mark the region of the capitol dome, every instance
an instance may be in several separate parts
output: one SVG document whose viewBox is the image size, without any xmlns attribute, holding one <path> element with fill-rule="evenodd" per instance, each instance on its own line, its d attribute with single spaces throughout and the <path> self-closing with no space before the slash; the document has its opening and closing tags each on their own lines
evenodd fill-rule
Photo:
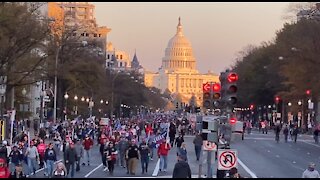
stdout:
<svg viewBox="0 0 320 180">
<path fill-rule="evenodd" d="M 166 49 L 165 50 L 165 56 L 162 60 L 162 68 L 166 69 L 167 70 L 195 70 L 196 68 L 196 62 L 193 53 L 192 47 L 190 41 L 184 36 L 180 18 L 179 16 L 179 20 L 176 33 L 169 41 Z"/>
</svg>

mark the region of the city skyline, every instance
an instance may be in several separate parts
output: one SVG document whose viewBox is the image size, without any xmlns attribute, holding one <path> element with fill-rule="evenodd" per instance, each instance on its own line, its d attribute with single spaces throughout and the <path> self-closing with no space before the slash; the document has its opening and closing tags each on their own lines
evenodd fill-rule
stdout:
<svg viewBox="0 0 320 180">
<path fill-rule="evenodd" d="M 182 3 L 178 2 L 170 3 L 157 2 L 153 3 L 136 3 L 114 2 L 110 3 L 104 2 L 94 2 L 97 22 L 100 26 L 106 26 L 112 29 L 107 38 L 108 42 L 112 42 L 115 48 L 119 50 L 123 50 L 129 53 L 131 60 L 136 49 L 138 58 L 143 67 L 150 71 L 156 71 L 160 68 L 165 49 L 170 38 L 174 37 L 179 16 L 183 25 L 185 37 L 190 40 L 193 49 L 197 64 L 196 65 L 198 70 L 203 73 L 210 71 L 218 73 L 234 64 L 237 54 L 249 45 L 259 45 L 263 42 L 271 41 L 275 37 L 275 33 L 282 28 L 285 21 L 282 17 L 289 3 L 218 3 L 214 2 L 204 3 Z"/>
</svg>

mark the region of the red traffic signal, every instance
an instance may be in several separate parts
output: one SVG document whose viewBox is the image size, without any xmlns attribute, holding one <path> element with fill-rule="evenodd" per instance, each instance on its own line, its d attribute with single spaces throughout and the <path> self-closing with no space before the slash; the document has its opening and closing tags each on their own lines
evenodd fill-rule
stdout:
<svg viewBox="0 0 320 180">
<path fill-rule="evenodd" d="M 279 103 L 280 99 L 280 97 L 278 96 L 275 97 L 275 102 L 278 103 Z"/>
<path fill-rule="evenodd" d="M 221 90 L 221 85 L 218 83 L 214 83 L 212 86 L 213 91 L 216 92 Z"/>
<path fill-rule="evenodd" d="M 311 90 L 307 89 L 309 90 L 306 90 L 306 95 L 311 95 Z"/>
<path fill-rule="evenodd" d="M 235 124 L 237 121 L 237 119 L 235 118 L 230 118 L 229 122 L 230 122 L 231 125 Z"/>
<path fill-rule="evenodd" d="M 250 106 L 250 110 L 253 110 L 254 109 L 254 105 L 252 103 Z"/>
<path fill-rule="evenodd" d="M 238 75 L 235 73 L 231 73 L 227 75 L 229 76 L 227 78 L 230 83 L 235 82 L 238 80 Z"/>
<path fill-rule="evenodd" d="M 210 84 L 209 83 L 205 83 L 204 85 L 203 83 L 203 92 L 209 92 L 211 87 L 210 88 Z"/>
</svg>

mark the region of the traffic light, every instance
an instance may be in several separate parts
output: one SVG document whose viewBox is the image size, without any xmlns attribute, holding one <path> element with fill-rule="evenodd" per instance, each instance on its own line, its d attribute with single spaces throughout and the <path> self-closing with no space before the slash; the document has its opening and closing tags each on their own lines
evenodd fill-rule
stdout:
<svg viewBox="0 0 320 180">
<path fill-rule="evenodd" d="M 251 104 L 250 106 L 250 110 L 254 110 L 254 104 Z"/>
<path fill-rule="evenodd" d="M 306 95 L 309 96 L 311 95 L 311 90 L 309 89 L 307 90 L 306 91 Z"/>
<path fill-rule="evenodd" d="M 213 83 L 212 86 L 213 96 L 212 94 L 213 103 L 214 104 L 212 104 L 214 108 L 218 108 L 220 107 L 221 91 L 221 87 L 220 83 Z"/>
<path fill-rule="evenodd" d="M 222 90 L 221 89 L 223 102 L 228 106 L 233 108 L 237 103 L 237 92 L 238 90 L 237 85 L 238 77 L 237 73 L 233 72 L 221 72 L 220 77 L 220 79 Z"/>
<path fill-rule="evenodd" d="M 207 109 L 211 109 L 211 84 L 207 82 L 208 83 L 203 84 L 203 107 Z"/>
</svg>

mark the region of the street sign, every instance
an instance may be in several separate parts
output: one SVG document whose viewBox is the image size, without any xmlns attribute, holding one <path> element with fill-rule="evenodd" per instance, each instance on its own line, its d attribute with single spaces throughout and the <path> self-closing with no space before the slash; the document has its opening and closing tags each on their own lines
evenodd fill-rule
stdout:
<svg viewBox="0 0 320 180">
<path fill-rule="evenodd" d="M 218 152 L 218 170 L 229 170 L 234 167 L 237 167 L 237 152 L 236 150 L 228 149 L 219 149 Z"/>
<path fill-rule="evenodd" d="M 203 150 L 208 151 L 216 151 L 217 149 L 217 147 L 215 143 L 207 141 L 203 141 Z"/>
<path fill-rule="evenodd" d="M 314 108 L 314 104 L 315 103 L 311 102 L 309 103 L 308 104 L 308 109 L 313 109 Z"/>
<path fill-rule="evenodd" d="M 211 86 L 208 82 L 204 84 L 203 85 L 203 91 L 205 92 L 209 92 L 211 88 Z"/>
</svg>

